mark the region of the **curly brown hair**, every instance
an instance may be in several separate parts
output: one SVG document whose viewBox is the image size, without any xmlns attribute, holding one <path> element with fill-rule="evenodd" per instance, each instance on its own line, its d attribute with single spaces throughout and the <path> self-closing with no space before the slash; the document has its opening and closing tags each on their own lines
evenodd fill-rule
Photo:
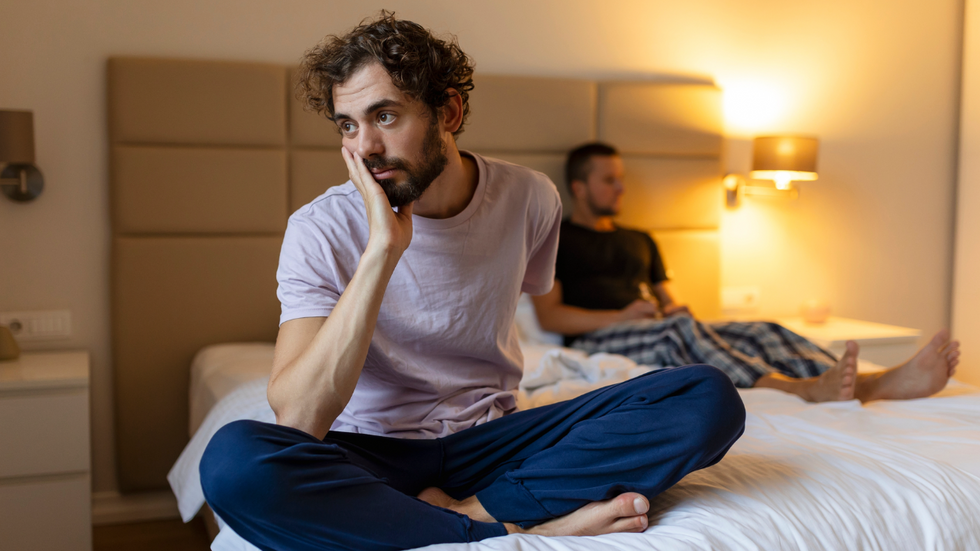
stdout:
<svg viewBox="0 0 980 551">
<path fill-rule="evenodd" d="M 426 104 L 434 115 L 449 100 L 451 88 L 461 96 L 463 108 L 463 122 L 453 136 L 459 136 L 469 114 L 468 93 L 474 88 L 473 77 L 474 63 L 460 48 L 455 37 L 444 40 L 438 39 L 422 26 L 410 21 L 396 19 L 394 12 L 382 11 L 378 19 L 371 21 L 366 20 L 343 36 L 329 35 L 316 46 L 305 53 L 297 78 L 297 97 L 305 103 L 307 109 L 324 115 L 334 121 L 333 86 L 346 82 L 358 69 L 371 62 L 378 62 L 387 71 L 396 87 L 411 97 Z"/>
</svg>

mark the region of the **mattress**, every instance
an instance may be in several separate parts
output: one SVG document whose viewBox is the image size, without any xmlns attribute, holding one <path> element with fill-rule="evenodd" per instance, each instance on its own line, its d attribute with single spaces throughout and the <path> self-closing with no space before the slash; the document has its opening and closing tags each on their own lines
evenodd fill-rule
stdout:
<svg viewBox="0 0 980 551">
<path fill-rule="evenodd" d="M 810 404 L 795 396 L 769 389 L 739 390 L 747 410 L 746 431 L 719 464 L 691 474 L 652 501 L 650 528 L 642 534 L 615 534 L 596 537 L 549 538 L 515 535 L 468 544 L 445 544 L 426 548 L 443 551 L 539 550 L 568 551 L 639 549 L 673 550 L 828 549 L 980 549 L 980 390 L 952 380 L 940 395 L 927 399 L 860 404 L 856 401 Z M 198 406 L 214 402 L 169 476 L 185 521 L 193 517 L 204 502 L 196 467 L 209 438 L 217 429 L 236 418 L 275 422 L 265 396 L 273 344 L 222 345 L 201 351 L 194 363 Z M 580 352 L 545 344 L 525 344 L 525 374 L 518 401 L 525 408 L 564 399 L 648 371 L 624 358 L 610 355 L 585 356 Z M 255 549 L 224 525 L 211 547 L 217 551 L 251 551 Z M 881 369 L 862 361 L 860 371 Z"/>
<path fill-rule="evenodd" d="M 191 364 L 189 434 L 193 435 L 201 425 L 206 415 L 219 401 L 237 388 L 248 382 L 265 377 L 270 374 L 274 353 L 274 344 L 253 341 L 252 343 L 227 343 L 205 347 L 196 354 Z"/>
</svg>

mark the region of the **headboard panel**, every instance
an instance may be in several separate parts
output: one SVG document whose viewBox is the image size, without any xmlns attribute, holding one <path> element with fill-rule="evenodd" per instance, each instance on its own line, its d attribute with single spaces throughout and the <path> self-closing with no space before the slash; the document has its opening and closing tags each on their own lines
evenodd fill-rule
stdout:
<svg viewBox="0 0 980 551">
<path fill-rule="evenodd" d="M 189 364 L 199 348 L 219 342 L 275 340 L 278 316 L 275 275 L 278 253 L 288 214 L 334 185 L 347 181 L 347 171 L 339 152 L 340 139 L 329 120 L 304 111 L 291 92 L 292 68 L 267 64 L 114 57 L 108 63 L 108 86 L 113 244 L 112 261 L 112 313 L 118 470 L 121 490 L 128 492 L 166 488 L 165 475 L 187 441 Z M 479 75 L 471 99 L 471 118 L 459 146 L 543 171 L 557 183 L 567 210 L 571 205 L 563 180 L 564 155 L 571 147 L 598 137 L 622 148 L 630 175 L 622 223 L 654 231 L 680 292 L 703 317 L 718 311 L 718 224 L 720 209 L 720 96 L 713 86 L 652 83 L 600 83 L 585 80 Z"/>
</svg>

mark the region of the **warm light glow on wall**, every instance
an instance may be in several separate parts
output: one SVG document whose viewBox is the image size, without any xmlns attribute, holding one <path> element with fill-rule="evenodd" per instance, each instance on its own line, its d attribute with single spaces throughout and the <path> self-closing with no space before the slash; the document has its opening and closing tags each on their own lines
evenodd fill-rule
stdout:
<svg viewBox="0 0 980 551">
<path fill-rule="evenodd" d="M 786 92 L 777 86 L 759 81 L 744 79 L 719 79 L 719 85 L 723 91 L 724 118 L 726 134 L 730 136 L 748 136 L 771 131 L 778 126 L 785 114 L 788 102 Z"/>
</svg>

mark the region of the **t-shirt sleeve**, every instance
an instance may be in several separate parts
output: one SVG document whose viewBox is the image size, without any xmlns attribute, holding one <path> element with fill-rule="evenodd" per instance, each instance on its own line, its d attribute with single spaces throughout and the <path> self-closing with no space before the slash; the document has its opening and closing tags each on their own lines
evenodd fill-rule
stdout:
<svg viewBox="0 0 980 551">
<path fill-rule="evenodd" d="M 277 295 L 281 304 L 280 324 L 294 319 L 313 317 L 328 317 L 339 299 L 341 293 L 338 289 L 336 264 L 325 238 L 317 228 L 301 218 L 290 218 L 284 237 L 277 273 L 278 288 Z"/>
<path fill-rule="evenodd" d="M 651 284 L 656 284 L 668 280 L 665 267 L 656 242 L 649 236 L 647 236 L 648 244 L 650 248 L 650 253 L 651 259 L 649 276 Z"/>
<path fill-rule="evenodd" d="M 549 182 L 553 192 L 548 194 L 549 200 L 543 204 L 542 208 L 529 210 L 533 213 L 536 209 L 540 214 L 536 223 L 531 223 L 534 229 L 528 262 L 521 291 L 533 295 L 540 295 L 549 292 L 553 286 L 555 277 L 555 269 L 561 223 L 562 209 L 560 198 L 554 185 Z"/>
</svg>

